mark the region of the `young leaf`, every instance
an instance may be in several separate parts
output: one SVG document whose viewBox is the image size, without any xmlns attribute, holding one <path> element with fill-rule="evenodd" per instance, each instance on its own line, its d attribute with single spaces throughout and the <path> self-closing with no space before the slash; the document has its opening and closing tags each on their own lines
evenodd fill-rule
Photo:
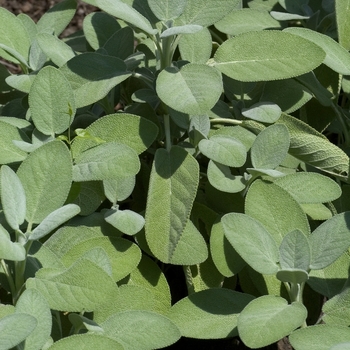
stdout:
<svg viewBox="0 0 350 350">
<path fill-rule="evenodd" d="M 151 311 L 131 310 L 130 310 L 114 314 L 101 324 L 104 331 L 103 334 L 108 337 L 117 341 L 124 346 L 124 350 L 153 349 L 164 348 L 178 341 L 181 336 L 180 330 L 178 328 L 169 318 Z"/>
<path fill-rule="evenodd" d="M 170 262 L 183 232 L 188 221 L 190 213 L 197 190 L 199 179 L 199 169 L 198 162 L 182 148 L 173 146 L 169 152 L 163 149 L 158 149 L 156 153 L 151 173 L 145 218 L 146 222 L 145 227 L 147 242 L 153 254 L 163 262 Z"/>
<path fill-rule="evenodd" d="M 103 181 L 103 186 L 104 192 L 109 201 L 113 203 L 117 203 L 118 201 L 122 201 L 128 198 L 131 194 L 135 186 L 136 180 L 134 175 L 130 177 L 122 177 L 106 180 Z"/>
<path fill-rule="evenodd" d="M 160 36 L 162 38 L 166 38 L 166 37 L 178 35 L 183 34 L 193 34 L 197 33 L 203 29 L 203 27 L 199 25 L 193 24 L 187 24 L 187 25 L 171 27 L 163 31 Z"/>
<path fill-rule="evenodd" d="M 277 279 L 283 282 L 288 282 L 295 285 L 305 283 L 308 279 L 309 277 L 308 272 L 302 269 L 292 268 L 288 268 L 286 269 L 282 269 L 278 271 L 276 275 Z"/>
<path fill-rule="evenodd" d="M 333 201 L 341 196 L 341 188 L 337 183 L 328 177 L 317 173 L 309 172 L 299 172 L 294 174 L 289 174 L 274 181 L 274 183 L 281 187 L 294 197 L 299 203 L 324 203 Z"/>
<path fill-rule="evenodd" d="M 187 0 L 160 0 L 162 1 L 156 0 L 148 0 L 148 4 L 150 8 L 156 17 L 160 20 L 165 21 L 172 20 L 180 16 L 184 9 L 187 3 Z"/>
<path fill-rule="evenodd" d="M 139 214 L 133 211 L 129 210 L 112 209 L 105 212 L 105 217 L 106 222 L 107 222 L 116 228 L 120 231 L 128 235 L 134 235 L 140 231 L 143 227 L 145 223 L 144 218 Z"/>
<path fill-rule="evenodd" d="M 218 100 L 222 92 L 222 78 L 220 72 L 204 64 L 196 64 L 187 64 L 180 69 L 173 67 L 166 68 L 158 75 L 157 79 L 156 90 L 159 97 L 163 102 L 173 109 L 180 112 L 193 115 L 200 115 L 205 113 L 212 109 Z"/>
<path fill-rule="evenodd" d="M 221 221 L 225 232 L 225 236 L 233 247 L 244 260 L 255 270 L 263 274 L 273 274 L 278 271 L 278 267 L 277 263 L 278 259 L 278 248 L 274 239 L 261 223 L 245 214 L 237 213 L 224 214 Z"/>
<path fill-rule="evenodd" d="M 39 223 L 52 212 L 63 205 L 67 197 L 72 181 L 72 163 L 70 154 L 68 149 L 64 143 L 60 141 L 53 141 L 45 144 L 34 151 L 22 162 L 17 172 L 17 174 L 24 188 L 27 200 L 26 203 L 27 206 L 26 219 L 29 223 Z M 61 175 L 58 178 L 57 174 Z"/>
<path fill-rule="evenodd" d="M 33 289 L 26 289 L 21 295 L 16 304 L 16 313 L 25 313 L 31 315 L 36 318 L 37 322 L 36 328 L 33 331 L 25 340 L 25 350 L 32 350 L 41 349 L 45 344 L 49 338 L 51 333 L 52 324 L 52 320 L 51 311 L 49 307 L 48 303 L 44 297 L 37 290 Z"/>
<path fill-rule="evenodd" d="M 181 332 L 182 336 L 203 339 L 216 339 L 237 336 L 237 319 L 239 314 L 249 302 L 253 300 L 253 296 L 223 288 L 213 288 L 192 294 L 173 305 L 167 316 L 177 325 Z"/>
<path fill-rule="evenodd" d="M 152 35 L 157 33 L 157 30 L 152 28 L 151 23 L 140 13 L 132 7 L 124 2 L 120 0 L 88 0 L 84 2 L 94 5 L 98 7 L 109 14 L 121 19 L 126 22 L 131 24 L 140 29 L 148 34 Z"/>
<path fill-rule="evenodd" d="M 290 335 L 289 338 L 290 342 L 294 349 L 298 350 L 302 350 L 306 348 L 309 350 L 327 350 L 331 349 L 334 345 L 350 341 L 350 329 L 346 327 L 322 324 L 322 325 L 311 326 L 297 330 Z"/>
<path fill-rule="evenodd" d="M 242 176 L 236 175 L 232 175 L 230 168 L 227 166 L 216 162 L 211 159 L 208 164 L 207 173 L 208 179 L 212 186 L 221 191 L 229 193 L 236 193 L 241 191 L 245 189 L 245 182 Z"/>
<path fill-rule="evenodd" d="M 83 334 L 77 334 L 66 337 L 61 339 L 56 342 L 51 346 L 50 345 L 50 350 L 56 350 L 79 349 L 90 350 L 103 349 L 124 350 L 124 347 L 116 341 L 112 339 L 99 334 L 91 333 L 87 333 Z"/>
<path fill-rule="evenodd" d="M 1 224 L 0 226 L 0 259 L 10 260 L 15 261 L 21 261 L 25 260 L 26 256 L 26 252 L 25 249 L 22 244 L 18 243 L 15 243 L 10 240 L 10 236 L 9 234 Z"/>
<path fill-rule="evenodd" d="M 281 115 L 281 109 L 277 104 L 266 102 L 260 102 L 253 105 L 248 108 L 243 108 L 242 111 L 242 115 L 250 119 L 265 123 L 273 123 L 277 121 Z"/>
<path fill-rule="evenodd" d="M 75 114 L 75 103 L 72 89 L 69 82 L 59 70 L 53 67 L 49 66 L 40 70 L 33 82 L 29 94 L 29 101 L 28 99 L 32 119 L 37 129 L 44 134 L 49 135 L 60 134 L 67 130 L 72 122 Z"/>
<path fill-rule="evenodd" d="M 212 38 L 210 32 L 207 28 L 203 28 L 202 30 L 198 32 L 191 35 L 184 35 L 180 37 L 179 44 L 179 49 L 181 56 L 182 60 L 186 60 L 192 63 L 205 64 L 209 59 L 211 55 L 212 47 Z"/>
<path fill-rule="evenodd" d="M 152 122 L 142 117 L 133 114 L 123 113 L 116 114 L 111 114 L 100 118 L 84 130 L 94 138 L 75 138 L 72 147 L 73 157 L 75 158 L 84 151 L 100 144 L 96 139 L 99 139 L 106 142 L 120 142 L 134 149 L 139 154 L 146 150 L 154 141 L 156 139 L 158 132 L 158 127 Z"/>
<path fill-rule="evenodd" d="M 13 230 L 18 230 L 20 225 L 24 222 L 26 213 L 26 198 L 25 194 L 24 189 L 21 182 L 16 174 L 9 166 L 3 165 L 0 172 L 1 176 L 0 181 L 1 186 L 0 190 L 1 198 L 1 203 L 4 214 L 7 222 Z"/>
<path fill-rule="evenodd" d="M 21 20 L 14 15 L 3 7 L 0 7 L 0 31 L 2 34 L 0 40 L 0 44 L 5 46 L 12 50 L 18 54 L 23 58 L 25 62 L 28 62 L 29 57 L 30 39 L 26 30 Z M 6 49 L 4 52 L 3 48 L 0 48 L 0 55 L 1 57 L 17 64 L 20 62 L 15 57 L 15 56 L 8 53 Z"/>
<path fill-rule="evenodd" d="M 279 22 L 272 17 L 268 11 L 262 11 L 259 9 L 245 8 L 239 10 L 233 11 L 226 16 L 220 21 L 215 23 L 215 26 L 219 31 L 229 35 L 233 35 L 235 36 L 245 32 L 262 30 L 269 29 L 279 29 L 281 26 L 280 22 Z"/>
<path fill-rule="evenodd" d="M 38 32 L 52 33 L 57 36 L 59 36 L 71 21 L 76 11 L 77 4 L 75 0 L 65 0 L 58 3 L 46 12 L 44 14 L 39 20 L 37 24 Z"/>
<path fill-rule="evenodd" d="M 252 146 L 251 151 L 251 159 L 253 167 L 259 169 L 274 169 L 278 167 L 282 162 L 286 158 L 290 144 L 290 139 L 288 130 L 285 126 L 281 127 L 282 125 L 275 124 L 268 127 L 259 133 Z"/>
<path fill-rule="evenodd" d="M 350 247 L 350 212 L 346 212 L 344 213 L 338 214 L 320 225 L 313 232 L 310 237 L 311 257 L 312 257 L 310 267 L 312 269 L 322 269 L 328 266 L 338 258 Z"/>
<path fill-rule="evenodd" d="M 140 162 L 137 154 L 133 149 L 126 145 L 115 142 L 108 142 L 87 150 L 80 154 L 75 160 L 75 164 L 73 167 L 73 177 L 74 181 L 92 181 L 110 179 L 117 177 L 128 177 L 136 175 L 140 169 Z"/>
<path fill-rule="evenodd" d="M 227 0 L 187 0 L 185 9 L 184 10 L 180 17 L 175 20 L 175 24 L 196 24 L 200 25 L 204 27 L 208 27 L 213 24 L 220 20 L 238 6 L 239 0 L 225 1 Z"/>
<path fill-rule="evenodd" d="M 31 233 L 28 240 L 37 240 L 43 237 L 54 230 L 61 225 L 76 215 L 80 213 L 80 207 L 74 204 L 67 204 L 62 207 L 57 209 L 48 215 Z"/>
<path fill-rule="evenodd" d="M 74 312 L 89 311 L 95 310 L 109 298 L 118 292 L 118 288 L 112 278 L 100 267 L 88 260 L 81 258 L 66 270 L 43 268 L 38 271 L 35 278 L 29 278 L 26 283 L 26 288 L 33 288 L 39 291 L 45 298 L 49 304 L 51 309 Z"/>
<path fill-rule="evenodd" d="M 15 313 L 6 316 L 0 319 L 0 349 L 5 350 L 13 348 L 27 338 L 35 329 L 37 325 L 37 319 L 31 315 L 24 313 Z"/>
<path fill-rule="evenodd" d="M 199 149 L 205 156 L 214 161 L 221 164 L 231 167 L 240 167 L 245 163 L 247 154 L 245 146 L 237 139 L 231 136 L 227 135 L 213 135 L 208 139 L 204 139 L 200 141 L 198 145 Z"/>
<path fill-rule="evenodd" d="M 284 236 L 289 232 L 298 229 L 307 236 L 310 232 L 310 227 L 306 215 L 300 206 L 289 193 L 285 191 L 280 187 L 272 183 L 267 183 L 261 180 L 256 180 L 250 187 L 247 194 L 245 204 L 245 213 L 262 223 L 274 238 L 278 245 L 282 242 Z"/>
<path fill-rule="evenodd" d="M 87 52 L 74 57 L 59 69 L 65 76 L 71 85 L 74 91 L 75 100 L 77 108 L 87 106 L 105 97 L 111 89 L 126 79 L 132 74 L 127 71 L 125 63 L 120 59 L 115 57 L 103 55 L 98 53 Z"/>
<path fill-rule="evenodd" d="M 309 242 L 306 236 L 300 230 L 295 230 L 288 233 L 283 239 L 279 249 L 280 251 L 280 264 L 282 269 L 294 268 L 301 269 L 306 271 L 310 270 L 309 269 L 311 258 L 311 254 Z"/>
<path fill-rule="evenodd" d="M 252 301 L 248 304 L 238 317 L 238 327 L 239 335 L 245 345 L 251 348 L 257 348 L 264 347 L 277 341 L 288 335 L 294 330 L 303 324 L 307 316 L 307 310 L 304 305 L 298 302 L 295 302 L 289 305 L 286 300 L 280 297 L 270 295 L 266 295 Z"/>
<path fill-rule="evenodd" d="M 314 69 L 322 63 L 326 54 L 319 46 L 305 39 L 286 32 L 267 30 L 269 31 L 260 31 L 241 34 L 226 41 L 219 47 L 214 56 L 214 66 L 228 76 L 234 79 L 246 82 L 255 81 L 267 81 L 279 79 L 286 79 L 306 73 Z M 259 45 L 262 41 L 265 45 Z"/>
<path fill-rule="evenodd" d="M 349 1 L 347 0 L 342 1 L 340 0 L 336 0 L 335 3 L 336 22 L 337 26 L 338 38 L 340 45 L 341 45 L 348 51 L 350 48 L 350 39 L 348 35 L 349 31 L 349 24 L 350 12 Z"/>
</svg>

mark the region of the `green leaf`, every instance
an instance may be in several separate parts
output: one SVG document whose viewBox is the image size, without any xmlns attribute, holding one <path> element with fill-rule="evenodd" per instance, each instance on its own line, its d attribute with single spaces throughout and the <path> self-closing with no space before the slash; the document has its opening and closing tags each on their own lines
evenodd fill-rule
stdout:
<svg viewBox="0 0 350 350">
<path fill-rule="evenodd" d="M 13 230 L 18 230 L 20 225 L 24 222 L 26 213 L 26 198 L 25 194 L 24 189 L 21 182 L 16 174 L 9 166 L 3 165 L 1 168 L 1 175 L 0 182 L 1 186 L 0 190 L 1 198 L 1 203 L 4 214 L 7 222 Z"/>
<path fill-rule="evenodd" d="M 202 26 L 195 24 L 187 24 L 187 25 L 171 27 L 165 30 L 161 33 L 160 38 L 165 38 L 171 36 L 183 34 L 194 34 L 202 30 L 203 28 Z"/>
<path fill-rule="evenodd" d="M 75 103 L 73 95 L 73 91 L 68 81 L 62 73 L 54 67 L 49 66 L 40 70 L 33 82 L 29 94 L 29 105 L 32 119 L 37 129 L 44 134 L 49 135 L 60 134 L 67 130 L 72 122 L 76 111 L 75 107 Z"/>
<path fill-rule="evenodd" d="M 253 296 L 223 288 L 213 288 L 192 294 L 173 305 L 168 314 L 168 316 L 177 326 L 180 329 L 182 336 L 201 339 L 216 339 L 237 336 L 237 319 L 239 314 L 250 301 L 253 300 Z"/>
<path fill-rule="evenodd" d="M 65 76 L 73 88 L 76 105 L 77 108 L 87 106 L 98 101 L 107 95 L 111 89 L 126 79 L 132 74 L 127 71 L 125 63 L 120 59 L 112 56 L 108 56 L 96 53 L 84 53 L 70 59 L 67 63 L 60 68 L 60 70 Z"/>
<path fill-rule="evenodd" d="M 156 139 L 158 132 L 158 127 L 153 123 L 145 118 L 133 114 L 123 113 L 119 113 L 117 114 L 111 114 L 100 118 L 85 129 L 93 138 L 82 138 L 76 137 L 72 145 L 72 150 L 74 158 L 84 151 L 100 144 L 94 138 L 102 140 L 106 142 L 120 142 L 134 149 L 139 154 L 146 150 L 154 141 Z"/>
<path fill-rule="evenodd" d="M 276 184 L 291 194 L 298 203 L 324 203 L 333 201 L 337 199 L 341 196 L 341 188 L 335 181 L 330 178 L 320 174 L 311 172 L 298 172 L 294 174 L 289 174 L 274 181 L 275 185 Z"/>
<path fill-rule="evenodd" d="M 150 311 L 132 310 L 126 311 L 114 314 L 101 324 L 104 331 L 104 335 L 117 341 L 124 346 L 124 350 L 153 349 L 164 348 L 178 341 L 181 336 L 180 332 L 176 325 L 168 318 L 162 315 Z"/>
<path fill-rule="evenodd" d="M 277 263 L 278 259 L 278 247 L 273 237 L 260 222 L 245 214 L 237 213 L 230 213 L 224 215 L 221 220 L 225 233 L 226 238 L 242 258 L 255 270 L 263 274 L 274 274 L 278 271 L 278 267 Z"/>
<path fill-rule="evenodd" d="M 36 76 L 37 75 L 31 74 L 21 74 L 19 75 L 12 75 L 6 78 L 6 83 L 10 86 L 22 92 L 29 93 L 32 84 Z"/>
<path fill-rule="evenodd" d="M 80 213 L 80 207 L 74 204 L 67 204 L 57 209 L 48 215 L 31 233 L 28 240 L 37 240 L 45 236 L 70 219 Z"/>
<path fill-rule="evenodd" d="M 230 277 L 236 274 L 244 267 L 246 263 L 240 256 L 229 242 L 225 235 L 225 232 L 221 221 L 217 221 L 212 227 L 210 235 L 210 250 L 213 261 L 216 267 L 224 277 Z"/>
<path fill-rule="evenodd" d="M 106 180 L 103 181 L 104 192 L 107 198 L 113 203 L 117 203 L 118 201 L 122 201 L 128 198 L 131 194 L 135 186 L 136 180 L 134 175 L 130 177 L 123 177 Z"/>
<path fill-rule="evenodd" d="M 120 25 L 115 18 L 108 14 L 104 12 L 94 12 L 89 14 L 84 18 L 83 25 L 83 30 L 87 41 L 91 47 L 95 50 L 103 46 L 114 33 L 121 29 Z"/>
<path fill-rule="evenodd" d="M 141 252 L 137 245 L 125 239 L 117 237 L 101 236 L 103 237 L 97 237 L 86 239 L 78 243 L 71 244 L 68 250 L 62 255 L 61 260 L 65 265 L 67 267 L 71 266 L 76 261 L 84 254 L 96 247 L 103 248 L 107 254 L 111 263 L 113 275 L 112 276 L 116 282 L 124 278 L 134 270 L 140 261 L 141 257 Z"/>
<path fill-rule="evenodd" d="M 72 163 L 70 154 L 68 149 L 64 143 L 60 141 L 53 141 L 45 144 L 34 151 L 22 162 L 17 172 L 17 174 L 24 188 L 27 200 L 26 203 L 27 206 L 26 219 L 29 223 L 39 223 L 52 212 L 63 205 L 67 197 L 72 181 Z"/>
<path fill-rule="evenodd" d="M 335 7 L 336 19 L 338 38 L 340 45 L 341 45 L 348 51 L 350 48 L 350 39 L 348 35 L 350 29 L 349 25 L 350 11 L 350 1 L 348 0 L 336 0 L 335 3 Z"/>
<path fill-rule="evenodd" d="M 298 28 L 294 27 L 285 29 L 284 31 L 304 38 L 314 43 L 322 48 L 326 52 L 326 56 L 323 63 L 332 69 L 340 74 L 346 75 L 350 75 L 350 55 L 347 49 L 340 45 L 333 39 L 327 35 L 316 32 L 316 31 L 305 28 Z"/>
<path fill-rule="evenodd" d="M 246 214 L 261 222 L 274 238 L 278 245 L 280 245 L 285 235 L 293 230 L 298 229 L 307 236 L 310 232 L 309 224 L 305 214 L 300 206 L 289 193 L 285 191 L 280 187 L 272 183 L 268 183 L 256 179 L 250 187 L 246 196 L 245 207 Z"/>
<path fill-rule="evenodd" d="M 223 73 L 234 79 L 247 82 L 252 81 L 267 81 L 279 79 L 286 79 L 306 73 L 314 69 L 322 63 L 325 57 L 325 52 L 317 45 L 305 39 L 286 32 L 267 30 L 269 31 L 260 31 L 241 34 L 226 41 L 219 47 L 214 56 L 214 66 Z M 262 41 L 265 45 L 260 45 Z"/>
<path fill-rule="evenodd" d="M 36 38 L 41 49 L 52 62 L 59 67 L 63 66 L 65 64 L 71 59 L 75 56 L 75 54 L 72 48 L 52 34 L 46 33 L 39 33 Z"/>
<path fill-rule="evenodd" d="M 113 339 L 106 337 L 102 335 L 90 333 L 84 334 L 78 334 L 66 337 L 61 339 L 53 344 L 49 349 L 52 350 L 82 349 L 87 350 L 107 349 L 120 350 L 124 350 L 124 347 Z"/>
<path fill-rule="evenodd" d="M 156 90 L 159 97 L 163 102 L 173 109 L 180 112 L 193 115 L 200 115 L 205 113 L 212 109 L 218 100 L 222 92 L 223 87 L 222 82 L 222 78 L 220 72 L 204 64 L 190 64 L 185 65 L 180 69 L 173 67 L 166 68 L 158 75 L 156 85 Z"/>
<path fill-rule="evenodd" d="M 277 104 L 266 102 L 260 102 L 253 105 L 248 108 L 243 108 L 242 111 L 242 115 L 250 119 L 265 123 L 273 123 L 277 121 L 281 115 L 281 109 Z"/>
<path fill-rule="evenodd" d="M 287 126 L 290 136 L 290 146 L 289 153 L 304 162 L 331 174 L 338 175 L 344 175 L 348 174 L 349 166 L 349 157 L 338 147 L 332 143 L 323 135 L 305 123 L 291 116 L 283 114 L 277 122 Z"/>
<path fill-rule="evenodd" d="M 37 321 L 36 327 L 30 335 L 26 338 L 24 350 L 34 350 L 41 349 L 45 344 L 50 337 L 52 325 L 52 320 L 51 311 L 49 307 L 48 303 L 44 297 L 37 290 L 33 289 L 26 289 L 21 295 L 16 304 L 16 313 L 25 313 L 30 315 L 34 317 Z"/>
<path fill-rule="evenodd" d="M 322 269 L 328 266 L 343 254 L 350 246 L 350 212 L 347 212 L 338 214 L 320 225 L 313 232 L 310 237 L 311 257 L 312 257 L 310 267 L 312 269 Z"/>
<path fill-rule="evenodd" d="M 20 19 L 10 12 L 3 7 L 0 7 L 0 31 L 1 33 L 0 44 L 6 46 L 16 52 L 27 62 L 29 57 L 30 39 L 25 27 Z M 20 62 L 13 55 L 9 54 L 0 47 L 0 56 L 14 63 L 18 64 Z"/>
<path fill-rule="evenodd" d="M 22 261 L 26 259 L 26 253 L 25 249 L 22 244 L 18 243 L 14 243 L 10 240 L 10 236 L 9 234 L 1 224 L 0 227 L 0 259 L 10 260 L 15 261 Z"/>
<path fill-rule="evenodd" d="M 37 319 L 31 315 L 24 313 L 15 313 L 6 316 L 0 319 L 0 350 L 6 350 L 11 349 L 20 343 L 28 337 L 35 329 L 37 325 Z"/>
<path fill-rule="evenodd" d="M 77 3 L 75 0 L 65 0 L 58 3 L 42 15 L 37 24 L 38 32 L 52 33 L 58 37 L 68 25 L 71 21 L 76 11 Z"/>
<path fill-rule="evenodd" d="M 105 220 L 114 227 L 120 231 L 128 235 L 134 235 L 140 231 L 144 227 L 145 219 L 139 214 L 133 211 L 129 210 L 112 209 L 105 212 Z"/>
<path fill-rule="evenodd" d="M 247 154 L 245 146 L 237 139 L 231 136 L 227 135 L 213 135 L 208 139 L 204 139 L 200 141 L 198 145 L 199 149 L 205 156 L 214 161 L 221 164 L 231 167 L 240 167 L 245 163 Z"/>
<path fill-rule="evenodd" d="M 0 164 L 6 164 L 23 161 L 26 157 L 27 153 L 23 151 L 15 145 L 13 141 L 21 141 L 30 142 L 30 139 L 26 135 L 26 134 L 16 127 L 0 119 L 0 150 L 1 148 L 0 157 Z"/>
<path fill-rule="evenodd" d="M 150 178 L 145 220 L 146 220 L 145 229 L 147 242 L 153 254 L 160 260 L 164 262 L 170 262 L 188 221 L 190 213 L 197 190 L 199 179 L 199 169 L 198 162 L 182 148 L 173 145 L 170 152 L 160 148 L 156 152 Z"/>
<path fill-rule="evenodd" d="M 274 169 L 278 167 L 286 157 L 287 155 L 290 143 L 290 139 L 288 130 L 285 126 L 281 127 L 282 125 L 275 124 L 268 127 L 259 133 L 252 146 L 251 151 L 251 161 L 254 168 L 263 169 Z"/>
<path fill-rule="evenodd" d="M 140 169 L 140 162 L 137 153 L 130 147 L 121 143 L 113 142 L 108 142 L 87 150 L 80 154 L 75 160 L 75 164 L 73 167 L 73 177 L 74 181 L 92 181 L 110 179 L 117 177 L 128 177 L 136 175 Z"/>
<path fill-rule="evenodd" d="M 165 21 L 172 20 L 180 16 L 183 11 L 184 11 L 185 7 L 187 4 L 187 0 L 152 0 L 148 0 L 148 4 L 150 8 L 155 15 L 159 20 Z"/>
<path fill-rule="evenodd" d="M 207 173 L 208 179 L 212 186 L 221 191 L 229 193 L 236 193 L 241 191 L 245 189 L 245 182 L 242 176 L 236 175 L 232 175 L 231 171 L 229 167 L 221 164 L 214 161 L 210 160 L 208 164 Z"/>
<path fill-rule="evenodd" d="M 302 232 L 298 230 L 294 230 L 285 235 L 280 246 L 280 264 L 282 269 L 294 268 L 301 269 L 306 271 L 310 270 L 309 269 L 311 258 L 311 254 L 309 242 L 306 236 Z"/>
<path fill-rule="evenodd" d="M 207 28 L 203 28 L 203 29 L 197 32 L 190 35 L 184 35 L 180 37 L 179 44 L 179 49 L 181 56 L 182 60 L 186 60 L 192 63 L 205 64 L 209 59 L 211 55 L 212 47 L 212 38 L 210 32 Z"/>
<path fill-rule="evenodd" d="M 263 296 L 250 302 L 241 313 L 238 318 L 238 327 L 239 335 L 245 345 L 251 348 L 258 348 L 266 346 L 275 342 L 290 334 L 294 330 L 303 324 L 307 316 L 307 310 L 304 305 L 298 302 L 295 302 L 289 305 L 286 300 L 280 297 L 268 295 L 269 296 Z"/>
<path fill-rule="evenodd" d="M 89 0 L 85 2 L 93 5 L 98 7 L 109 14 L 114 16 L 140 29 L 148 34 L 152 35 L 157 33 L 157 30 L 152 28 L 151 23 L 140 13 L 132 7 L 124 2 L 119 0 Z"/>
<path fill-rule="evenodd" d="M 294 349 L 298 350 L 302 350 L 307 348 L 309 350 L 329 350 L 333 346 L 340 343 L 350 341 L 350 329 L 347 327 L 328 325 L 321 324 L 323 325 L 309 326 L 309 327 L 300 329 L 292 333 L 289 337 L 290 342 Z"/>
<path fill-rule="evenodd" d="M 280 22 L 271 17 L 270 13 L 267 11 L 263 11 L 259 9 L 244 8 L 239 10 L 233 11 L 226 16 L 220 21 L 215 23 L 215 26 L 219 31 L 229 35 L 233 35 L 235 36 L 246 32 L 253 31 L 257 31 L 267 29 L 279 29 L 281 26 Z"/>
<path fill-rule="evenodd" d="M 187 0 L 185 9 L 184 10 L 180 17 L 176 19 L 175 24 L 196 24 L 200 25 L 204 27 L 208 27 L 218 21 L 224 17 L 230 12 L 238 6 L 239 0 L 225 1 L 227 0 Z"/>
<path fill-rule="evenodd" d="M 85 311 L 94 311 L 109 298 L 119 291 L 113 279 L 101 268 L 87 259 L 81 258 L 66 270 L 47 268 L 43 268 L 38 271 L 35 278 L 29 278 L 26 283 L 26 288 L 33 288 L 39 291 L 45 298 L 49 304 L 51 309 L 62 311 L 78 312 Z"/>
<path fill-rule="evenodd" d="M 288 269 L 283 269 L 278 271 L 276 275 L 277 279 L 283 282 L 288 282 L 292 284 L 293 285 L 305 283 L 308 279 L 309 278 L 308 274 L 305 270 L 301 269 L 291 268 L 286 268 Z"/>
<path fill-rule="evenodd" d="M 124 60 L 128 57 L 134 53 L 134 34 L 133 30 L 129 27 L 124 27 L 113 34 L 106 42 L 102 47 L 107 51 L 108 55 L 117 57 Z"/>
</svg>

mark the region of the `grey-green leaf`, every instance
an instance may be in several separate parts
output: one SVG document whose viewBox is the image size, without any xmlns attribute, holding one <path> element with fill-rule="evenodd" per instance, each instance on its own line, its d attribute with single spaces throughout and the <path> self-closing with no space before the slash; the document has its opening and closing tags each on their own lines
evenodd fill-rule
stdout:
<svg viewBox="0 0 350 350">
<path fill-rule="evenodd" d="M 18 230 L 20 225 L 24 222 L 25 217 L 26 213 L 26 198 L 23 186 L 16 173 L 9 167 L 4 164 L 1 168 L 1 175 L 0 182 L 1 186 L 0 190 L 1 198 L 1 203 L 4 214 L 7 222 L 13 230 Z"/>
<path fill-rule="evenodd" d="M 156 17 L 161 20 L 164 21 L 172 20 L 180 16 L 184 9 L 187 3 L 187 0 L 148 0 L 148 4 L 150 8 Z"/>
<path fill-rule="evenodd" d="M 257 120 L 255 121 L 266 123 L 273 123 L 277 121 L 281 115 L 281 109 L 277 104 L 268 102 L 259 102 L 247 108 L 243 108 L 242 111 L 242 115 L 250 119 Z"/>
<path fill-rule="evenodd" d="M 166 104 L 173 109 L 180 112 L 193 115 L 200 115 L 205 113 L 212 109 L 218 100 L 222 92 L 223 86 L 220 72 L 204 64 L 196 64 L 187 64 L 180 69 L 172 67 L 166 68 L 158 75 L 156 87 L 157 93 L 160 99 Z"/>
<path fill-rule="evenodd" d="M 10 240 L 10 236 L 9 234 L 1 224 L 0 226 L 0 259 L 10 260 L 15 261 L 21 261 L 25 260 L 26 256 L 26 252 L 25 249 L 22 244 L 18 243 L 15 243 Z"/>
<path fill-rule="evenodd" d="M 350 11 L 349 0 L 345 0 L 341 1 L 337 0 L 336 2 L 335 0 L 335 8 L 336 18 L 338 37 L 339 42 L 346 50 L 350 50 L 350 39 L 348 35 L 350 27 L 349 21 L 350 15 Z"/>
<path fill-rule="evenodd" d="M 239 35 L 226 41 L 219 47 L 214 56 L 214 61 L 213 65 L 223 73 L 234 79 L 247 82 L 252 81 L 267 81 L 279 79 L 286 79 L 306 73 L 314 69 L 322 63 L 326 55 L 324 51 L 317 45 L 305 39 L 286 32 L 274 31 L 264 31 L 250 32 Z M 264 41 L 264 45 L 260 44 Z"/>
<path fill-rule="evenodd" d="M 271 295 L 266 295 L 254 300 L 248 304 L 238 317 L 238 327 L 239 335 L 246 346 L 253 348 L 260 348 L 271 344 L 279 340 L 288 335 L 297 328 L 301 326 L 307 317 L 307 310 L 304 305 L 298 302 L 295 302 L 289 305 L 287 301 L 283 298 Z"/>
<path fill-rule="evenodd" d="M 277 263 L 279 258 L 278 249 L 277 245 L 274 239 L 262 224 L 258 221 L 245 214 L 237 213 L 231 213 L 223 215 L 222 222 L 226 237 L 233 247 L 250 266 L 257 271 L 263 274 L 273 274 L 278 271 L 278 267 Z"/>
<path fill-rule="evenodd" d="M 120 231 L 128 235 L 134 235 L 140 231 L 143 227 L 145 223 L 143 216 L 133 211 L 127 209 L 123 210 L 117 209 L 118 210 L 112 209 L 106 212 L 104 217 L 107 222 Z"/>
</svg>

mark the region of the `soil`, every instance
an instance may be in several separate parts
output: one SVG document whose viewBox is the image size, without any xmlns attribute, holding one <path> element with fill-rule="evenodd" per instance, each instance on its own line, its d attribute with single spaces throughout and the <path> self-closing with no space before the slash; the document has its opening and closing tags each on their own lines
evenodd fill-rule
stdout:
<svg viewBox="0 0 350 350">
<path fill-rule="evenodd" d="M 49 9 L 62 0 L 0 0 L 0 7 L 4 7 L 14 14 L 24 13 L 28 15 L 36 22 Z M 210 350 L 219 349 L 223 350 L 227 349 L 234 350 L 245 350 L 249 349 L 237 339 L 209 340 L 201 340 L 182 338 L 179 342 L 167 348 L 168 349 L 197 350 L 195 349 Z M 79 0 L 76 13 L 70 24 L 62 34 L 63 38 L 81 29 L 83 21 L 86 15 L 94 11 L 98 10 L 96 7 L 86 4 Z M 264 348 L 264 350 L 293 350 L 286 337 L 277 343 Z M 16 67 L 11 67 L 15 70 Z"/>
</svg>

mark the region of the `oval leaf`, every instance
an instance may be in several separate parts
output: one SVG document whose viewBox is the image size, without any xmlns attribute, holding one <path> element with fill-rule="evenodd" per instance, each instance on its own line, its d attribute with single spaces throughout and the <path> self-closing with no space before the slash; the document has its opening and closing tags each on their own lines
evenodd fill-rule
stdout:
<svg viewBox="0 0 350 350">
<path fill-rule="evenodd" d="M 260 102 L 255 104 L 248 108 L 243 108 L 242 111 L 242 115 L 250 119 L 265 123 L 273 123 L 278 120 L 281 115 L 281 109 L 277 104 L 266 102 Z"/>
<path fill-rule="evenodd" d="M 133 235 L 139 232 L 143 228 L 145 221 L 143 217 L 139 214 L 130 210 L 117 210 L 111 209 L 105 213 L 104 217 L 107 222 L 116 228 L 120 231 L 128 235 Z"/>
</svg>

